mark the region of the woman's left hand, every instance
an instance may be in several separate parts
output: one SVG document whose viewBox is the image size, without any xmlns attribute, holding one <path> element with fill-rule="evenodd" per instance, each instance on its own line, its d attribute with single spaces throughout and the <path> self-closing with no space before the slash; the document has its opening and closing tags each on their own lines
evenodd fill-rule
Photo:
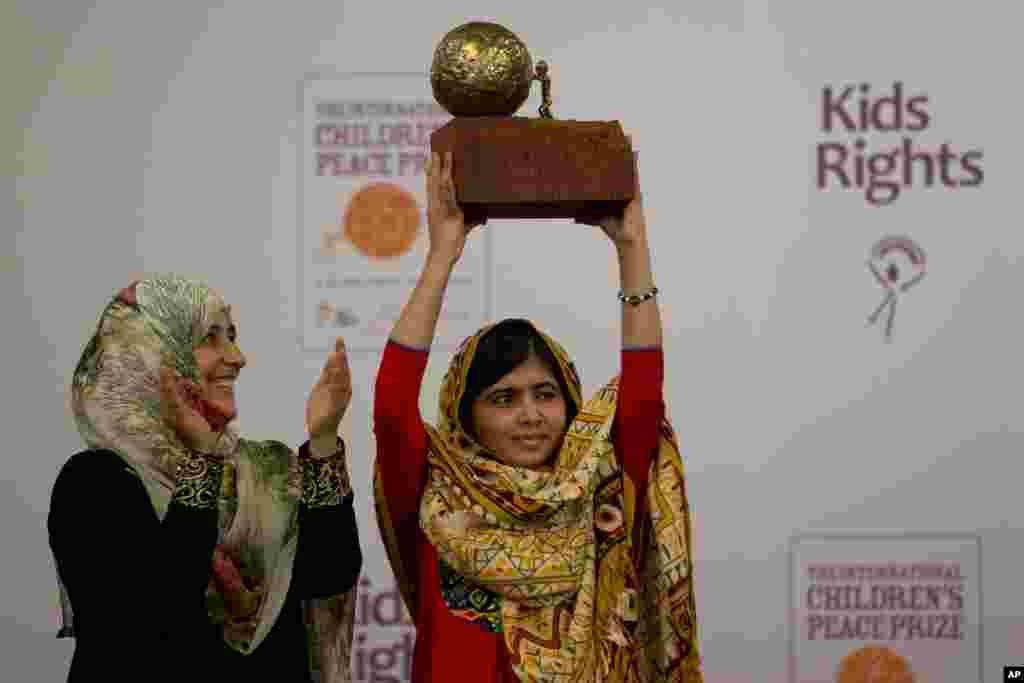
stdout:
<svg viewBox="0 0 1024 683">
<path fill-rule="evenodd" d="M 577 218 L 577 222 L 600 227 L 606 235 L 618 249 L 638 245 L 645 245 L 647 237 L 646 224 L 643 208 L 635 152 L 634 155 L 634 170 L 635 186 L 634 197 L 626 206 L 621 215 L 603 215 L 581 216 Z"/>
<path fill-rule="evenodd" d="M 343 338 L 337 337 L 335 351 L 329 355 L 319 378 L 312 390 L 306 405 L 306 426 L 312 440 L 336 437 L 339 425 L 349 404 L 352 394 L 351 378 Z"/>
</svg>

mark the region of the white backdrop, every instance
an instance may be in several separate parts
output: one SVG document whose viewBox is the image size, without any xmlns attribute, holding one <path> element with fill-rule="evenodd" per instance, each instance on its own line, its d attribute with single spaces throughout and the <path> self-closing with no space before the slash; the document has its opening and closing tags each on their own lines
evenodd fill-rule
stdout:
<svg viewBox="0 0 1024 683">
<path fill-rule="evenodd" d="M 240 386 L 242 426 L 252 436 L 302 441 L 304 401 L 324 356 L 300 351 L 297 303 L 296 148 L 298 82 L 310 71 L 426 72 L 436 43 L 444 32 L 470 18 L 500 22 L 522 37 L 534 57 L 552 64 L 556 117 L 621 120 L 641 154 L 641 175 L 665 320 L 668 408 L 682 440 L 695 516 L 697 596 L 708 682 L 785 681 L 787 662 L 787 542 L 794 532 L 867 529 L 981 534 L 985 677 L 997 681 L 1003 665 L 1024 663 L 1024 511 L 1022 507 L 1021 321 L 1015 302 L 1024 282 L 1014 159 L 1024 158 L 1019 127 L 1020 11 L 1013 2 L 805 2 L 567 3 L 393 2 L 204 3 L 12 1 L 0 9 L 4 94 L 0 101 L 4 173 L 0 266 L 3 324 L 0 509 L 4 550 L 0 575 L 0 659 L 4 680 L 50 682 L 65 677 L 73 644 L 56 640 L 54 575 L 44 529 L 49 493 L 58 467 L 81 446 L 66 406 L 69 376 L 107 298 L 141 272 L 173 270 L 201 276 L 223 292 L 239 312 L 242 345 L 250 361 Z M 618 370 L 618 308 L 613 252 L 604 239 L 579 225 L 493 223 L 495 316 L 528 315 L 570 348 L 589 391 Z M 888 94 L 898 80 L 909 94 L 926 94 L 929 128 L 906 134 L 933 151 L 946 142 L 957 155 L 980 149 L 984 181 L 976 187 L 906 189 L 888 206 L 871 206 L 861 191 L 815 186 L 816 147 L 833 140 L 853 145 L 859 133 L 822 131 L 822 89 L 869 83 L 872 96 Z M 349 359 L 358 387 L 342 429 L 350 444 L 368 578 L 384 591 L 390 583 L 369 497 L 372 385 L 379 354 L 364 352 Z M 882 297 L 865 264 L 872 244 L 887 234 L 908 234 L 928 253 L 929 275 L 901 301 L 891 344 L 864 321 Z M 432 356 L 422 399 L 424 414 L 432 417 L 446 353 Z M 867 152 L 901 144 L 902 132 L 865 133 Z M 367 642 L 397 633 L 369 629 Z M 521 112 L 535 115 L 538 91 Z"/>
</svg>

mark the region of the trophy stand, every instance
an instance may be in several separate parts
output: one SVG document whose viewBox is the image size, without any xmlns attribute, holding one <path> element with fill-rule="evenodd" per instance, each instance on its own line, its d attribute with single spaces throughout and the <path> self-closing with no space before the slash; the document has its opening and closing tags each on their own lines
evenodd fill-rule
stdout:
<svg viewBox="0 0 1024 683">
<path fill-rule="evenodd" d="M 547 63 L 538 61 L 535 73 L 530 73 L 531 60 L 522 42 L 511 32 L 495 24 L 476 22 L 458 27 L 446 35 L 436 51 L 431 77 L 436 100 L 455 117 L 430 135 L 432 153 L 453 153 L 452 175 L 458 201 L 468 221 L 476 219 L 518 219 L 573 218 L 620 213 L 635 194 L 635 164 L 630 142 L 618 122 L 555 120 L 551 114 L 550 82 Z M 543 102 L 539 118 L 511 116 L 528 96 L 531 81 L 541 81 Z"/>
</svg>

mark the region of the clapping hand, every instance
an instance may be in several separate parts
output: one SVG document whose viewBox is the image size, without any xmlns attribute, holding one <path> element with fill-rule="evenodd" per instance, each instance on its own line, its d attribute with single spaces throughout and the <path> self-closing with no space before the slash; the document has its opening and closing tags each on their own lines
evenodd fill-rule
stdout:
<svg viewBox="0 0 1024 683">
<path fill-rule="evenodd" d="M 309 396 L 306 407 L 306 424 L 312 442 L 329 443 L 332 449 L 342 417 L 346 411 L 352 396 L 352 382 L 343 338 L 337 337 L 334 352 L 329 354 L 321 373 Z"/>
<path fill-rule="evenodd" d="M 219 436 L 199 411 L 199 389 L 194 383 L 179 376 L 174 370 L 165 366 L 160 371 L 161 407 L 165 418 L 188 448 L 203 455 L 213 455 Z"/>
</svg>

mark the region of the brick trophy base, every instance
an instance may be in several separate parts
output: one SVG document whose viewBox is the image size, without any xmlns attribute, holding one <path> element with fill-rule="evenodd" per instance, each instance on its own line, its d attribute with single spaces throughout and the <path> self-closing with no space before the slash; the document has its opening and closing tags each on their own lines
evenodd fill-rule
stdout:
<svg viewBox="0 0 1024 683">
<path fill-rule="evenodd" d="M 620 212 L 635 194 L 635 166 L 630 144 L 618 122 L 595 122 L 502 116 L 490 117 L 457 117 L 431 134 L 431 151 L 442 154 L 453 152 L 453 177 L 458 201 L 468 220 L 478 217 L 490 219 L 573 218 Z"/>
</svg>

